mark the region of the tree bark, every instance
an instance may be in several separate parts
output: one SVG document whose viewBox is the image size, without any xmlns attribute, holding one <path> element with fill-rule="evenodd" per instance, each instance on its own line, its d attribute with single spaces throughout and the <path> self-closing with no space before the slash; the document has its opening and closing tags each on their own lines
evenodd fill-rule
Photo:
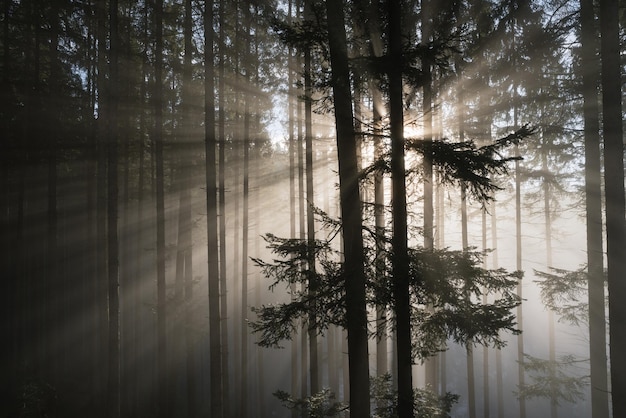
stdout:
<svg viewBox="0 0 626 418">
<path fill-rule="evenodd" d="M 225 170 L 226 160 L 225 155 L 226 147 L 225 124 L 225 96 L 226 92 L 225 73 L 226 50 L 225 43 L 225 17 L 224 0 L 219 0 L 219 60 L 218 75 L 219 79 L 218 90 L 218 126 L 219 164 L 218 180 L 219 186 L 219 267 L 220 299 L 221 329 L 221 352 L 223 400 L 223 417 L 231 417 L 230 398 L 230 374 L 231 370 L 229 357 L 228 322 L 227 256 L 226 247 L 226 199 Z"/>
<path fill-rule="evenodd" d="M 582 81 L 585 151 L 585 185 L 587 250 L 589 329 L 592 418 L 609 418 L 608 399 L 608 385 L 606 347 L 606 333 L 603 246 L 601 186 L 601 169 L 598 96 L 598 75 L 599 71 L 597 49 L 597 32 L 595 28 L 594 5 L 592 0 L 580 0 L 580 9 L 582 68 Z"/>
<path fill-rule="evenodd" d="M 205 171 L 206 191 L 207 225 L 208 295 L 209 305 L 209 341 L 210 385 L 210 407 L 211 417 L 221 418 L 223 411 L 222 367 L 221 349 L 220 296 L 219 282 L 217 212 L 216 151 L 214 85 L 214 59 L 213 46 L 214 40 L 213 17 L 213 0 L 205 2 L 204 19 L 204 47 L 205 93 L 204 100 L 206 173 Z"/>
<path fill-rule="evenodd" d="M 626 377 L 623 372 L 626 368 L 626 331 L 623 325 L 626 321 L 626 282 L 623 277 L 626 272 L 626 259 L 623 254 L 626 243 L 624 181 L 624 166 L 623 157 L 624 151 L 623 138 L 621 96 L 621 76 L 619 26 L 618 18 L 619 14 L 618 2 L 613 0 L 600 0 L 602 106 L 604 141 L 604 151 L 607 247 L 609 310 L 611 389 L 613 417 L 626 416 Z"/>
<path fill-rule="evenodd" d="M 362 229 L 362 217 L 358 178 L 356 140 L 353 122 L 352 105 L 343 2 L 327 0 L 326 5 L 328 20 L 328 29 L 332 74 L 331 83 L 333 91 L 337 137 L 337 147 L 339 166 L 341 214 L 343 230 L 345 284 L 350 384 L 350 414 L 354 417 L 366 417 L 370 416 L 367 318 L 365 292 L 365 283 Z"/>
<path fill-rule="evenodd" d="M 112 0 L 109 5 L 110 23 L 110 44 L 109 69 L 110 73 L 109 88 L 108 130 L 109 136 L 107 155 L 107 217 L 108 293 L 109 334 L 108 347 L 108 416 L 114 418 L 120 416 L 120 343 L 119 288 L 118 230 L 118 202 L 117 147 L 118 136 L 117 119 L 118 85 L 119 76 L 118 71 L 118 51 L 119 47 L 118 28 L 118 0 Z"/>
<path fill-rule="evenodd" d="M 313 166 L 312 123 L 312 90 L 311 67 L 311 50 L 308 46 L 304 52 L 304 77 L 305 133 L 306 194 L 307 200 L 307 241 L 309 250 L 307 258 L 307 265 L 309 277 L 309 292 L 312 296 L 309 314 L 308 342 L 309 344 L 309 376 L 310 392 L 312 395 L 319 392 L 319 376 L 317 331 L 314 327 L 316 307 L 315 294 L 319 285 L 316 278 L 315 259 L 315 252 L 313 248 L 315 244 L 314 200 Z M 305 19 L 312 19 L 312 14 L 310 0 L 305 1 Z"/>
<path fill-rule="evenodd" d="M 393 280 L 394 308 L 396 322 L 397 358 L 396 370 L 398 383 L 398 418 L 411 418 L 415 415 L 413 409 L 414 403 L 412 381 L 412 353 L 408 247 L 404 146 L 405 146 L 404 135 L 402 84 L 403 53 L 402 49 L 403 43 L 401 29 L 401 3 L 391 0 L 387 2 L 389 17 L 389 51 L 390 55 L 389 84 L 389 108 L 391 143 L 392 210 L 393 234 L 392 238 L 393 256 L 392 264 Z"/>
</svg>

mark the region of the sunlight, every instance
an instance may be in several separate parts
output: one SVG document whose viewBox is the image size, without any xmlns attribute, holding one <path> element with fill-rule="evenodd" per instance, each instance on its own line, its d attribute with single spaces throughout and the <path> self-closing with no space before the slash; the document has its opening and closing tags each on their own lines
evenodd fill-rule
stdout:
<svg viewBox="0 0 626 418">
<path fill-rule="evenodd" d="M 417 123 L 413 122 L 412 123 L 406 124 L 405 124 L 403 133 L 406 140 L 407 139 L 411 139 L 422 138 L 424 134 L 422 126 L 418 126 Z"/>
</svg>

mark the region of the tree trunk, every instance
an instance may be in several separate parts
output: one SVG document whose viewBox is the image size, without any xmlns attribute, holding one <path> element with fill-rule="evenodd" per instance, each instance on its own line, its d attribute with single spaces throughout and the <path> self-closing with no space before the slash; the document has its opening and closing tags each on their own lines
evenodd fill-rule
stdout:
<svg viewBox="0 0 626 418">
<path fill-rule="evenodd" d="M 184 330 L 186 391 L 188 415 L 192 417 L 196 417 L 198 407 L 196 398 L 197 374 L 197 364 L 196 360 L 192 305 L 193 293 L 193 255 L 191 193 L 192 181 L 191 158 L 193 150 L 191 145 L 193 128 L 192 121 L 192 58 L 193 53 L 192 44 L 192 0 L 184 0 L 184 55 L 182 87 L 183 95 L 182 99 L 183 111 L 183 133 L 182 140 L 184 145 L 182 157 L 180 191 L 179 245 L 180 261 L 184 268 L 179 277 L 179 273 L 177 270 L 177 280 L 178 286 L 184 288 Z"/>
<path fill-rule="evenodd" d="M 297 156 L 298 178 L 298 200 L 299 238 L 303 241 L 306 237 L 306 220 L 305 216 L 306 210 L 305 191 L 305 162 L 304 149 L 305 135 L 303 127 L 303 104 L 300 100 L 297 105 Z M 300 386 L 302 399 L 306 397 L 308 393 L 309 364 L 308 359 L 309 356 L 308 349 L 307 331 L 303 323 L 300 335 L 300 357 L 301 381 Z M 302 59 L 299 55 L 296 64 L 297 68 L 302 68 Z M 304 92 L 300 90 L 298 95 L 302 96 Z"/>
<path fill-rule="evenodd" d="M 382 278 L 384 267 L 385 226 L 384 174 L 382 169 L 377 169 L 374 174 L 374 210 L 376 238 L 376 275 Z M 372 107 L 374 160 L 379 161 L 383 156 L 384 148 L 383 139 L 383 118 L 385 111 L 382 94 L 379 85 L 371 79 L 369 84 L 372 101 Z M 376 375 L 381 376 L 388 372 L 387 339 L 387 310 L 383 307 L 377 307 L 376 316 L 376 334 L 377 338 L 376 345 Z M 374 57 L 382 57 L 383 51 L 380 23 L 378 17 L 379 10 L 377 2 L 371 2 L 368 13 L 369 21 L 368 28 L 371 52 Z"/>
<path fill-rule="evenodd" d="M 308 341 L 309 339 L 309 372 L 310 392 L 312 395 L 319 392 L 319 372 L 317 346 L 317 331 L 314 327 L 316 306 L 315 300 L 315 296 L 318 286 L 318 281 L 315 277 L 316 273 L 315 264 L 315 252 L 313 248 L 315 244 L 314 199 L 313 166 L 312 131 L 312 91 L 311 68 L 311 50 L 308 46 L 304 52 L 304 77 L 305 133 L 306 194 L 307 200 L 307 241 L 309 249 L 307 257 L 307 265 L 309 277 L 309 292 L 312 296 L 312 298 L 309 314 Z M 305 1 L 305 19 L 311 19 L 311 6 L 310 1 Z"/>
<path fill-rule="evenodd" d="M 496 378 L 497 400 L 497 409 L 498 417 L 502 417 L 504 414 L 504 400 L 502 354 L 502 350 L 499 348 L 496 349 Z M 497 219 L 496 211 L 497 207 L 497 202 L 493 200 L 491 207 L 491 236 L 493 252 L 492 253 L 492 268 L 495 269 L 499 268 L 498 255 Z"/>
<path fill-rule="evenodd" d="M 119 271 L 118 248 L 118 200 L 117 151 L 118 131 L 117 122 L 118 82 L 119 78 L 118 69 L 118 51 L 119 47 L 118 28 L 118 0 L 112 0 L 109 5 L 110 21 L 110 44 L 109 69 L 110 73 L 108 121 L 109 121 L 108 134 L 109 138 L 107 154 L 107 212 L 108 288 L 108 314 L 109 318 L 108 363 L 108 416 L 114 418 L 120 416 L 120 333 L 119 300 Z"/>
<path fill-rule="evenodd" d="M 476 381 L 474 377 L 474 349 L 470 343 L 466 345 L 467 359 L 467 401 L 470 418 L 476 418 Z M 463 251 L 468 251 L 469 243 L 467 231 L 467 187 L 464 182 L 461 185 L 461 240 Z M 459 119 L 461 120 L 459 129 L 461 134 L 459 139 L 461 142 L 465 140 L 463 132 L 463 116 L 462 112 L 459 112 Z"/>
<path fill-rule="evenodd" d="M 108 123 L 107 119 L 108 105 L 105 100 L 106 94 L 107 54 L 107 11 L 105 2 L 98 2 L 97 7 L 98 67 L 97 87 L 98 93 L 97 147 L 96 212 L 96 235 L 97 239 L 96 258 L 97 285 L 95 286 L 96 314 L 97 320 L 95 326 L 100 332 L 96 333 L 94 340 L 95 362 L 93 366 L 94 374 L 95 404 L 97 409 L 105 409 L 106 401 L 104 395 L 106 382 L 104 373 L 100 371 L 101 365 L 107 362 L 107 355 L 103 348 L 107 339 L 108 328 L 107 297 L 108 292 L 107 259 L 107 239 L 106 235 L 107 221 L 107 159 Z"/>
<path fill-rule="evenodd" d="M 624 181 L 624 166 L 623 157 L 624 151 L 622 126 L 620 45 L 619 38 L 619 10 L 617 0 L 600 0 L 602 106 L 604 141 L 604 151 L 607 247 L 609 310 L 611 389 L 613 416 L 617 417 L 626 416 L 626 377 L 623 372 L 626 368 L 626 360 L 624 356 L 626 349 L 626 331 L 623 325 L 626 321 L 626 283 L 623 278 L 626 271 L 626 259 L 623 254 L 626 243 Z"/>
<path fill-rule="evenodd" d="M 155 181 L 156 193 L 156 229 L 157 279 L 157 357 L 158 401 L 158 415 L 163 418 L 169 416 L 169 409 L 167 391 L 168 378 L 167 374 L 166 329 L 166 290 L 165 267 L 165 241 L 164 178 L 163 149 L 163 0 L 155 0 L 155 7 L 154 16 L 156 23 L 155 68 L 155 91 L 154 95 L 155 117 L 155 124 L 153 137 L 155 157 L 156 175 Z"/>
<path fill-rule="evenodd" d="M 204 44 L 205 58 L 204 62 L 205 78 L 205 99 L 204 104 L 205 118 L 206 192 L 207 224 L 208 297 L 209 301 L 209 341 L 210 385 L 210 407 L 211 417 L 221 418 L 223 411 L 222 368 L 221 348 L 220 297 L 218 262 L 217 200 L 215 113 L 214 92 L 214 60 L 213 45 L 214 41 L 213 22 L 213 1 L 209 1 L 205 3 L 204 18 Z"/>
<path fill-rule="evenodd" d="M 408 248 L 406 196 L 403 121 L 402 77 L 403 60 L 401 24 L 401 3 L 392 0 L 387 2 L 389 17 L 389 47 L 390 51 L 389 88 L 389 104 L 391 148 L 392 204 L 392 212 L 393 234 L 392 238 L 393 256 L 392 266 L 393 276 L 394 310 L 396 319 L 397 359 L 398 399 L 398 418 L 412 418 L 414 414 L 413 408 L 412 365 L 412 354 Z"/>
<path fill-rule="evenodd" d="M 290 212 L 290 238 L 296 238 L 296 197 L 295 168 L 296 136 L 294 135 L 295 123 L 294 124 L 295 113 L 294 102 L 296 93 L 295 93 L 293 73 L 292 69 L 295 63 L 293 57 L 293 51 L 291 47 L 288 48 L 288 63 L 287 67 L 288 75 L 288 142 L 289 168 Z M 291 393 L 293 397 L 298 391 L 298 353 L 295 333 L 290 343 L 291 351 Z M 288 0 L 288 8 L 287 23 L 291 25 L 293 12 L 292 9 L 293 0 Z M 293 299 L 297 289 L 295 284 L 290 284 L 290 291 Z M 298 412 L 292 408 L 291 418 L 297 418 Z"/>
<path fill-rule="evenodd" d="M 609 414 L 608 404 L 605 303 L 604 284 L 602 214 L 601 187 L 601 167 L 599 125 L 598 90 L 597 35 L 595 25 L 593 0 L 580 0 L 580 7 L 582 66 L 582 75 L 585 152 L 585 180 L 588 288 L 590 360 L 592 418 L 608 418 Z"/>
<path fill-rule="evenodd" d="M 219 78 L 218 91 L 218 131 L 219 153 L 219 171 L 218 175 L 219 189 L 219 266 L 221 333 L 221 353 L 223 400 L 223 417 L 231 417 L 230 398 L 230 375 L 231 370 L 229 357 L 228 320 L 227 262 L 226 243 L 226 216 L 225 153 L 226 148 L 225 127 L 225 96 L 226 92 L 225 81 L 225 62 L 226 58 L 225 35 L 225 19 L 224 0 L 219 0 L 219 61 L 218 74 Z"/>
<path fill-rule="evenodd" d="M 423 162 L 423 187 L 424 193 L 423 200 L 424 224 L 423 222 L 424 244 L 424 250 L 432 251 L 434 247 L 433 224 L 434 220 L 433 197 L 433 174 L 432 151 L 433 127 L 433 108 L 432 104 L 433 98 L 432 76 L 431 59 L 427 56 L 423 56 L 422 61 L 423 75 L 424 79 L 423 83 L 423 99 L 422 108 L 424 125 L 423 130 L 425 144 Z M 432 9 L 436 8 L 436 4 L 430 4 L 428 0 L 421 0 L 421 20 L 422 44 L 426 44 L 431 41 L 432 24 L 431 19 Z M 425 382 L 435 391 L 437 387 L 437 354 L 425 360 Z"/>
<path fill-rule="evenodd" d="M 241 396 L 240 400 L 241 406 L 241 416 L 245 418 L 248 414 L 248 399 L 249 395 L 248 386 L 248 332 L 247 328 L 248 312 L 248 267 L 249 227 L 249 182 L 250 138 L 250 123 L 251 113 L 250 102 L 252 99 L 249 94 L 244 97 L 245 102 L 244 107 L 243 150 L 243 194 L 242 235 L 242 257 L 241 261 L 242 265 L 241 276 L 241 316 L 240 320 L 241 357 Z M 245 48 L 245 85 L 249 87 L 251 81 L 250 79 L 251 67 L 249 60 L 251 59 L 251 37 L 250 33 L 251 23 L 250 11 L 247 5 L 244 5 Z"/>
<path fill-rule="evenodd" d="M 556 383 L 556 347 L 554 310 L 548 309 L 548 336 L 550 371 L 550 404 L 551 418 L 557 418 L 558 412 L 558 401 L 556 395 L 557 390 Z M 546 247 L 546 266 L 549 270 L 552 266 L 552 245 L 551 226 L 552 220 L 551 216 L 550 193 L 550 186 L 549 179 L 544 176 L 542 187 L 543 188 L 544 208 L 544 232 Z M 545 137 L 545 133 L 542 131 L 541 136 L 542 140 L 541 153 L 542 173 L 549 173 L 548 169 L 548 151 L 550 144 L 547 143 L 548 139 Z M 541 109 L 541 117 L 543 120 L 543 109 Z"/>
<path fill-rule="evenodd" d="M 367 318 L 365 292 L 365 283 L 362 229 L 362 216 L 358 181 L 356 139 L 353 124 L 352 103 L 345 28 L 343 2 L 327 0 L 326 5 L 328 20 L 328 33 L 332 73 L 331 84 L 333 89 L 340 183 L 341 218 L 343 225 L 344 261 L 347 323 L 350 385 L 350 414 L 354 417 L 366 417 L 370 416 Z"/>
</svg>

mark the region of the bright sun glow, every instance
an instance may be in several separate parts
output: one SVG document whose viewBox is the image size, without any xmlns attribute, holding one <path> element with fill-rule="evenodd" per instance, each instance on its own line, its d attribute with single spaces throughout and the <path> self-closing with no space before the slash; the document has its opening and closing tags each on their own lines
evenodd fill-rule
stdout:
<svg viewBox="0 0 626 418">
<path fill-rule="evenodd" d="M 406 138 L 421 138 L 423 135 L 423 131 L 422 127 L 414 123 L 412 123 L 404 126 L 404 131 L 403 131 L 405 139 Z"/>
</svg>

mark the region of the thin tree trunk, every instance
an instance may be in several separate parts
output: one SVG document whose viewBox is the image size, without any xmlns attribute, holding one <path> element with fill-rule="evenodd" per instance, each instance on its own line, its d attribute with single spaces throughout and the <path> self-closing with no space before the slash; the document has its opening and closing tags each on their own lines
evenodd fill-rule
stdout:
<svg viewBox="0 0 626 418">
<path fill-rule="evenodd" d="M 514 180 L 515 184 L 515 213 L 516 235 L 516 271 L 522 272 L 522 246 L 521 215 L 521 181 L 520 162 L 518 158 L 515 162 Z M 516 314 L 518 329 L 522 330 L 517 339 L 518 386 L 519 390 L 523 390 L 525 386 L 524 354 L 523 321 L 523 306 L 520 302 L 516 310 Z M 514 73 L 512 87 L 513 115 L 513 124 L 514 130 L 518 130 L 518 111 L 517 74 Z M 519 414 L 520 418 L 526 418 L 526 401 L 524 397 L 520 395 L 519 400 Z M 516 42 L 517 19 L 513 19 L 512 24 L 512 45 L 515 49 Z M 521 302 L 523 295 L 522 280 L 520 279 L 517 285 L 516 294 Z M 520 157 L 519 145 L 515 144 L 514 153 L 516 157 Z M 516 60 L 514 56 L 514 67 L 515 69 Z"/>
<path fill-rule="evenodd" d="M 519 164 L 519 160 L 515 160 L 515 209 L 516 231 L 516 271 L 522 271 L 522 247 L 521 224 L 521 177 Z M 517 338 L 518 383 L 519 388 L 525 388 L 524 355 L 524 347 L 523 334 L 519 334 Z M 517 324 L 519 329 L 523 331 L 523 314 L 522 303 L 517 308 L 516 317 L 517 315 Z M 526 406 L 525 399 L 523 396 L 519 398 L 519 404 L 520 418 L 525 418 L 526 414 Z M 522 281 L 520 279 L 517 285 L 516 293 L 518 298 L 522 301 Z M 519 148 L 515 144 L 515 155 L 519 157 Z M 513 112 L 517 115 L 516 108 Z"/>
<path fill-rule="evenodd" d="M 97 85 L 98 94 L 97 147 L 96 213 L 96 261 L 97 281 L 95 297 L 97 307 L 96 314 L 96 329 L 101 331 L 94 337 L 95 363 L 93 367 L 94 373 L 95 404 L 97 409 L 105 409 L 106 399 L 103 395 L 105 392 L 106 378 L 100 367 L 107 362 L 107 355 L 103 347 L 108 337 L 108 329 L 107 296 L 108 292 L 107 259 L 107 192 L 107 156 L 108 124 L 107 120 L 108 104 L 105 99 L 106 94 L 107 54 L 107 11 L 105 2 L 98 2 L 97 7 L 98 68 Z"/>
<path fill-rule="evenodd" d="M 181 168 L 179 218 L 179 238 L 177 262 L 176 283 L 177 292 L 181 293 L 180 297 L 184 298 L 183 341 L 185 348 L 185 375 L 188 416 L 193 417 L 197 415 L 196 385 L 197 367 L 195 355 L 195 339 L 193 333 L 193 315 L 192 310 L 193 288 L 193 256 L 192 241 L 191 180 L 192 176 L 189 159 L 192 151 L 192 121 L 191 117 L 192 107 L 192 25 L 192 0 L 184 0 L 184 55 L 182 89 L 183 93 L 182 148 L 183 152 Z"/>
<path fill-rule="evenodd" d="M 504 414 L 504 401 L 503 378 L 502 351 L 499 347 L 496 350 L 496 377 L 497 399 L 497 407 L 498 417 L 502 417 Z M 496 211 L 497 207 L 497 202 L 493 200 L 491 207 L 491 235 L 493 251 L 492 254 L 492 268 L 495 269 L 499 268 L 498 255 L 497 219 Z"/>
<path fill-rule="evenodd" d="M 382 170 L 377 170 L 374 175 L 374 206 L 375 228 L 377 236 L 376 241 L 376 270 L 377 276 L 382 277 L 385 268 L 384 263 L 385 242 L 384 235 L 385 231 L 384 196 L 384 179 Z M 377 322 L 376 339 L 377 337 L 376 352 L 376 372 L 378 376 L 382 376 L 388 372 L 387 339 L 387 310 L 383 307 L 377 307 L 376 318 Z M 373 112 L 374 136 L 374 158 L 376 162 L 381 159 L 383 154 L 382 131 L 382 96 L 380 91 L 376 86 L 372 88 Z"/>
<path fill-rule="evenodd" d="M 117 120 L 118 82 L 119 78 L 118 69 L 118 51 L 119 47 L 118 28 L 118 0 L 112 0 L 109 5 L 110 21 L 110 54 L 109 59 L 110 77 L 108 118 L 109 122 L 108 132 L 109 140 L 107 154 L 107 211 L 108 289 L 108 314 L 109 318 L 108 363 L 108 416 L 114 418 L 120 416 L 120 349 L 119 284 L 118 233 L 118 204 L 117 147 L 118 135 Z"/>
<path fill-rule="evenodd" d="M 289 165 L 290 215 L 290 238 L 296 238 L 296 213 L 295 156 L 296 139 L 294 133 L 295 124 L 294 123 L 295 114 L 294 103 L 295 93 L 292 67 L 293 68 L 294 63 L 292 47 L 288 47 L 288 63 L 287 67 L 288 75 L 288 143 Z M 296 341 L 296 335 L 294 335 L 290 343 L 291 351 L 291 393 L 293 397 L 298 391 L 298 353 Z M 287 22 L 291 25 L 292 17 L 292 8 L 293 0 L 288 0 L 288 9 Z M 296 285 L 291 283 L 290 290 L 293 301 L 295 296 L 296 290 Z M 298 415 L 298 411 L 292 408 L 291 417 L 296 418 Z"/>
<path fill-rule="evenodd" d="M 550 404 L 551 418 L 557 418 L 558 412 L 558 401 L 556 395 L 557 388 L 556 383 L 556 352 L 555 325 L 554 310 L 548 309 L 548 338 L 550 370 Z M 542 185 L 544 202 L 544 232 L 546 247 L 546 266 L 548 269 L 552 267 L 552 248 L 551 223 L 550 186 L 549 179 L 545 177 Z M 548 154 L 549 145 L 543 131 L 541 135 L 542 140 L 541 155 L 542 173 L 548 173 Z M 543 120 L 543 109 L 541 109 L 541 117 Z"/>
<path fill-rule="evenodd" d="M 235 29 L 235 64 L 234 75 L 237 85 L 234 89 L 235 116 L 232 131 L 233 139 L 232 143 L 234 164 L 233 183 L 234 206 L 233 213 L 234 217 L 233 250 L 233 306 L 232 310 L 233 322 L 233 346 L 235 386 L 237 387 L 237 393 L 240 397 L 241 391 L 242 372 L 241 363 L 241 341 L 240 334 L 241 320 L 240 316 L 241 304 L 240 297 L 241 293 L 240 254 L 240 234 L 241 230 L 240 219 L 240 180 L 242 137 L 242 116 L 240 87 L 243 83 L 243 77 L 241 71 L 240 45 L 242 36 L 240 24 Z M 235 402 L 233 413 L 240 417 L 241 402 Z M 240 1 L 238 0 L 235 8 L 238 19 L 240 11 Z"/>
<path fill-rule="evenodd" d="M 423 223 L 424 243 L 424 249 L 428 251 L 432 251 L 434 247 L 433 224 L 434 219 L 433 198 L 433 174 L 432 151 L 433 127 L 433 109 L 432 64 L 429 56 L 424 56 L 422 59 L 424 82 L 423 83 L 423 98 L 422 109 L 424 125 L 423 130 L 425 144 L 423 162 L 423 207 L 424 219 Z M 428 0 L 421 0 L 421 21 L 422 43 L 427 44 L 431 39 L 432 26 L 431 19 L 431 9 L 436 7 L 435 3 L 431 4 Z M 437 355 L 425 359 L 425 382 L 435 391 L 437 387 Z"/>
<path fill-rule="evenodd" d="M 166 328 L 166 291 L 165 268 L 165 236 L 164 183 L 163 144 L 163 6 L 163 0 L 155 0 L 155 7 L 154 16 L 156 23 L 155 68 L 155 92 L 154 96 L 155 120 L 153 139 L 156 175 L 155 181 L 156 193 L 156 229 L 157 277 L 157 357 L 158 415 L 163 418 L 169 416 L 169 409 L 167 391 L 167 385 L 168 379 L 167 375 Z"/>
<path fill-rule="evenodd" d="M 209 323 L 209 341 L 210 385 L 210 407 L 211 417 L 221 418 L 223 411 L 223 401 L 221 343 L 220 300 L 218 254 L 217 207 L 216 152 L 214 84 L 214 59 L 213 0 L 205 2 L 204 19 L 204 45 L 205 59 L 204 63 L 205 77 L 205 93 L 204 97 L 205 125 L 206 185 L 207 229 Z"/>
<path fill-rule="evenodd" d="M 624 174 L 623 154 L 624 155 L 621 94 L 621 75 L 619 29 L 619 10 L 617 0 L 600 0 L 602 106 L 604 141 L 604 171 L 606 211 L 607 251 L 609 309 L 611 388 L 613 417 L 626 416 L 626 377 L 623 372 L 626 368 L 626 360 L 624 356 L 626 349 L 626 333 L 623 325 L 626 321 L 626 283 L 623 278 L 626 271 L 626 258 L 623 253 L 626 243 Z"/>
<path fill-rule="evenodd" d="M 580 0 L 580 11 L 582 62 L 583 107 L 585 147 L 585 183 L 588 281 L 589 327 L 592 418 L 608 418 L 609 414 L 608 402 L 606 340 L 603 244 L 601 186 L 601 169 L 598 98 L 598 76 L 597 35 L 595 27 L 594 8 L 593 0 Z"/>
<path fill-rule="evenodd" d="M 245 418 L 248 414 L 248 332 L 247 328 L 248 302 L 248 273 L 249 221 L 249 185 L 250 121 L 251 115 L 250 102 L 253 98 L 246 94 L 244 107 L 243 156 L 243 200 L 242 229 L 242 257 L 241 261 L 242 265 L 241 276 L 241 321 L 240 325 L 241 353 L 241 390 L 241 395 L 240 399 L 241 407 L 241 416 Z M 245 37 L 245 70 L 246 74 L 245 81 L 245 85 L 249 87 L 251 80 L 250 81 L 251 66 L 249 62 L 251 55 L 251 47 L 250 32 L 251 22 L 250 11 L 247 5 L 244 5 Z"/>
<path fill-rule="evenodd" d="M 314 200 L 313 166 L 312 131 L 312 91 L 311 68 L 311 50 L 307 47 L 304 52 L 304 89 L 305 120 L 306 176 L 307 218 L 307 241 L 309 249 L 307 257 L 307 265 L 309 277 L 309 292 L 312 296 L 311 306 L 309 312 L 309 325 L 308 329 L 309 351 L 309 371 L 310 391 L 312 395 L 319 392 L 319 376 L 317 331 L 313 325 L 316 321 L 315 316 L 316 309 L 315 296 L 318 286 L 315 267 L 315 253 L 313 249 L 315 242 L 315 226 L 313 210 Z M 311 6 L 310 1 L 305 1 L 305 19 L 311 19 Z"/>
<path fill-rule="evenodd" d="M 414 405 L 412 381 L 412 354 L 408 248 L 406 193 L 404 151 L 402 81 L 402 71 L 403 67 L 401 21 L 402 8 L 400 3 L 395 1 L 388 1 L 389 27 L 390 68 L 389 73 L 389 104 L 391 148 L 392 203 L 393 233 L 392 239 L 393 255 L 393 290 L 395 301 L 394 309 L 396 320 L 396 334 L 398 355 L 396 369 L 398 384 L 398 418 L 412 418 L 414 414 Z"/>
<path fill-rule="evenodd" d="M 490 399 L 489 376 L 489 347 L 486 345 L 483 346 L 483 412 L 484 418 L 489 418 L 490 414 Z M 487 269 L 487 260 L 486 256 L 487 246 L 487 213 L 485 208 L 481 209 L 482 225 L 482 240 L 483 262 L 483 268 Z M 487 288 L 483 289 L 482 302 L 485 306 L 488 302 Z"/>
<path fill-rule="evenodd" d="M 382 169 L 374 172 L 374 210 L 376 238 L 376 275 L 381 277 L 385 268 L 384 263 L 385 237 L 384 174 Z M 371 79 L 369 84 L 372 100 L 372 113 L 374 157 L 375 162 L 382 158 L 384 149 L 382 124 L 385 111 L 382 94 L 379 86 Z M 376 314 L 376 372 L 379 377 L 388 372 L 388 365 L 387 344 L 388 340 L 387 329 L 387 310 L 383 307 L 377 307 Z M 371 2 L 368 12 L 369 23 L 366 28 L 369 33 L 370 47 L 372 55 L 376 57 L 381 57 L 383 53 L 383 47 L 380 24 L 378 16 L 379 12 L 378 2 Z"/>
<path fill-rule="evenodd" d="M 57 150 L 57 133 L 60 128 L 59 124 L 59 116 L 56 111 L 57 105 L 56 101 L 59 88 L 58 53 L 59 24 L 58 7 L 53 1 L 50 13 L 50 42 L 49 63 L 50 69 L 49 90 L 45 98 L 49 108 L 46 112 L 48 121 L 51 124 L 47 140 L 47 236 L 47 242 L 46 253 L 47 257 L 46 276 L 46 303 L 48 307 L 48 312 L 45 319 L 48 323 L 48 333 L 50 329 L 57 330 L 48 336 L 48 358 L 46 362 L 53 375 L 57 375 L 61 367 L 60 358 L 54 352 L 54 347 L 61 344 L 57 340 L 62 337 L 60 331 L 62 319 L 61 310 L 61 296 L 54 291 L 64 286 L 59 281 L 63 276 L 60 274 L 58 204 Z"/>
<path fill-rule="evenodd" d="M 218 175 L 219 189 L 219 259 L 220 304 L 221 324 L 221 342 L 222 384 L 224 400 L 223 405 L 223 417 L 230 417 L 230 374 L 231 370 L 229 358 L 228 327 L 228 305 L 226 235 L 226 214 L 225 157 L 226 140 L 225 135 L 225 62 L 226 58 L 225 35 L 224 0 L 219 0 L 219 61 L 218 74 L 219 78 L 218 91 L 218 131 L 219 153 L 219 171 Z"/>
<path fill-rule="evenodd" d="M 298 177 L 299 226 L 299 239 L 304 240 L 306 236 L 305 199 L 305 163 L 304 150 L 303 119 L 303 104 L 300 100 L 297 105 L 297 155 Z M 300 336 L 300 357 L 301 379 L 301 397 L 305 398 L 308 393 L 309 364 L 308 360 L 309 352 L 308 354 L 307 331 L 303 324 Z M 302 59 L 298 56 L 297 63 L 297 68 L 302 68 Z"/>
<path fill-rule="evenodd" d="M 471 343 L 466 346 L 467 374 L 468 402 L 469 418 L 476 418 L 476 403 L 475 386 L 474 363 L 473 348 Z M 468 226 L 467 209 L 466 184 L 461 184 L 461 213 L 462 235 L 462 243 L 463 251 L 467 251 L 469 246 L 468 241 Z M 463 141 L 463 130 L 461 130 L 461 135 L 460 140 Z M 469 299 L 469 294 L 465 296 Z"/>
</svg>

